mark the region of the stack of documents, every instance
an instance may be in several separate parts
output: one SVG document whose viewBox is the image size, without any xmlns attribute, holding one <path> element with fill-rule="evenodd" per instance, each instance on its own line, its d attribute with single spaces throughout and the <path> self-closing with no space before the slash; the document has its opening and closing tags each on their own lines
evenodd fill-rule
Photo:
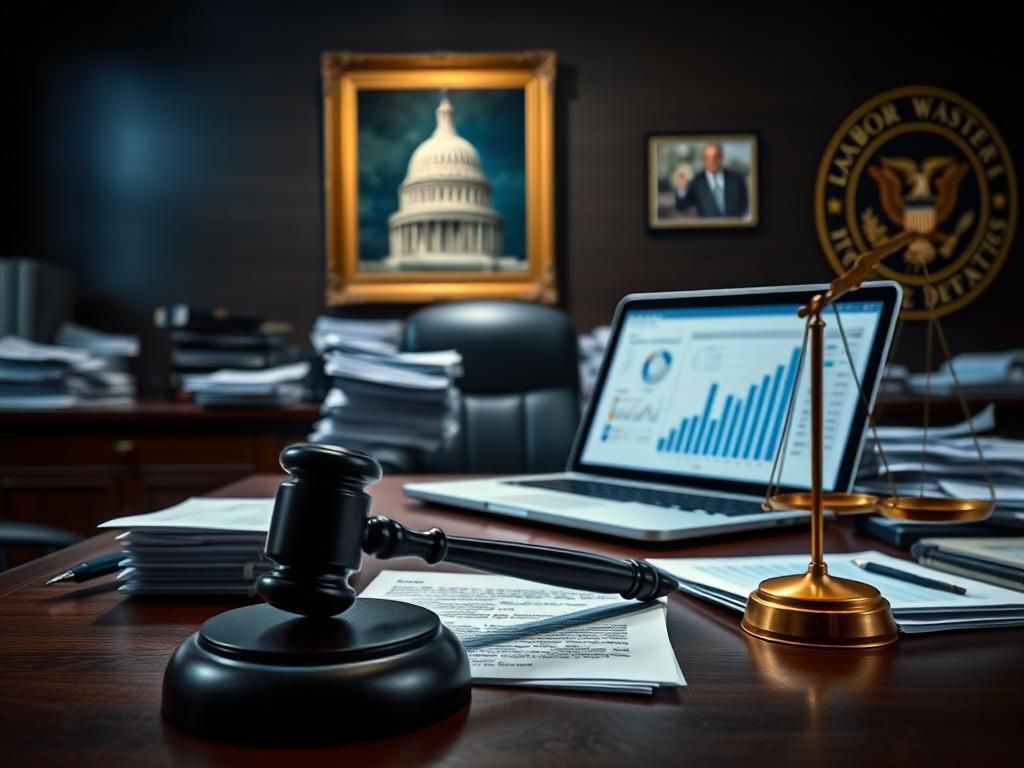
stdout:
<svg viewBox="0 0 1024 768">
<path fill-rule="evenodd" d="M 161 512 L 117 518 L 102 524 L 100 528 L 129 529 L 118 537 L 124 553 L 119 590 L 135 594 L 164 595 L 213 594 L 220 595 L 253 595 L 255 580 L 273 566 L 264 556 L 264 546 L 273 508 L 273 499 L 193 498 Z"/>
<path fill-rule="evenodd" d="M 579 334 L 578 341 L 580 376 L 580 386 L 581 402 L 584 406 L 588 401 L 593 391 L 608 344 L 611 330 L 610 326 L 604 325 L 596 327 L 588 334 Z"/>
<path fill-rule="evenodd" d="M 314 348 L 321 353 L 328 349 L 342 347 L 346 345 L 356 345 L 362 348 L 386 352 L 396 352 L 402 328 L 402 321 L 396 319 L 374 320 L 356 320 L 321 316 L 316 320 L 311 336 Z"/>
<path fill-rule="evenodd" d="M 336 444 L 371 452 L 380 446 L 399 447 L 430 455 L 457 432 L 459 396 L 453 382 L 461 373 L 462 356 L 454 350 L 419 353 L 399 353 L 386 337 L 394 328 L 374 326 L 361 329 L 356 322 L 320 318 L 313 330 L 313 342 L 324 359 L 324 371 L 333 383 L 322 405 L 323 418 L 317 422 L 310 441 Z"/>
<path fill-rule="evenodd" d="M 665 599 L 644 603 L 625 600 L 618 596 L 563 589 L 504 576 L 420 571 L 382 571 L 360 596 L 389 599 L 415 604 L 433 611 L 461 640 L 469 655 L 473 679 L 478 684 L 649 694 L 659 687 L 674 687 L 686 684 L 667 636 Z"/>
<path fill-rule="evenodd" d="M 196 403 L 203 406 L 286 405 L 301 402 L 306 394 L 305 381 L 311 370 L 310 362 L 299 362 L 261 370 L 236 370 L 226 369 L 204 374 L 184 374 L 181 379 L 183 391 L 191 393 Z"/>
<path fill-rule="evenodd" d="M 100 331 L 73 323 L 66 322 L 61 325 L 57 333 L 55 343 L 60 346 L 70 347 L 85 350 L 95 355 L 100 356 L 126 358 L 133 358 L 138 356 L 140 349 L 138 336 L 123 334 L 113 334 Z"/>
<path fill-rule="evenodd" d="M 139 342 L 133 337 L 111 336 L 77 326 L 64 325 L 58 337 L 61 343 L 54 345 L 36 343 L 20 337 L 8 336 L 0 339 L 0 408 L 18 410 L 66 408 L 81 404 L 119 405 L 131 402 L 136 390 L 135 377 L 126 370 L 125 358 L 137 355 Z"/>
<path fill-rule="evenodd" d="M 865 571 L 853 564 L 854 559 L 864 560 L 928 578 L 948 582 L 949 576 L 910 562 L 870 551 L 827 556 L 829 574 L 874 585 L 890 603 L 896 620 L 902 632 L 911 634 L 963 629 L 1024 626 L 1024 594 L 959 576 L 955 583 L 966 588 L 966 594 L 956 594 Z M 740 612 L 745 609 L 747 597 L 766 578 L 803 573 L 807 568 L 808 556 L 804 554 L 755 557 L 652 559 L 648 562 L 679 578 L 681 591 Z"/>
<path fill-rule="evenodd" d="M 261 315 L 239 314 L 222 307 L 211 308 L 184 304 L 157 306 L 153 314 L 155 326 L 165 330 L 169 341 L 171 370 L 168 384 L 175 398 L 179 400 L 195 400 L 184 386 L 184 377 L 227 371 L 229 378 L 238 371 L 260 372 L 304 360 L 305 355 L 300 348 L 289 343 L 289 335 L 292 329 L 289 323 L 266 321 Z M 234 392 L 212 393 L 204 399 L 204 405 L 241 405 L 258 404 L 275 405 L 295 402 L 294 387 L 285 392 L 255 393 L 240 393 L 237 398 Z M 265 383 L 257 377 L 256 382 Z"/>
<path fill-rule="evenodd" d="M 992 520 L 1008 524 L 1024 523 L 1024 441 L 983 435 L 995 427 L 995 406 L 991 403 L 967 421 L 948 426 L 928 428 L 926 442 L 924 429 L 915 427 L 878 427 L 878 439 L 869 431 L 856 485 L 856 490 L 887 496 L 893 494 L 893 483 L 897 494 L 915 496 L 921 495 L 986 500 L 991 496 L 985 478 L 987 472 L 995 487 L 996 505 Z M 971 434 L 972 427 L 979 440 L 984 461 L 983 467 Z M 892 477 L 887 476 L 880 456 L 883 450 Z"/>
<path fill-rule="evenodd" d="M 887 367 L 883 383 L 883 393 L 890 396 L 923 396 L 927 393 L 937 397 L 954 397 L 957 393 L 957 384 L 966 397 L 1014 397 L 1024 394 L 1024 348 L 1005 351 L 960 354 L 942 364 L 936 372 L 912 373 L 904 366 L 895 365 Z"/>
</svg>

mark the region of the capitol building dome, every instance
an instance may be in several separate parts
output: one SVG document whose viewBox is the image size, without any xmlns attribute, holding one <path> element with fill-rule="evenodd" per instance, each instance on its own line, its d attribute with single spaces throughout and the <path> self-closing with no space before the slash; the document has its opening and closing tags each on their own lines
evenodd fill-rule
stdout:
<svg viewBox="0 0 1024 768">
<path fill-rule="evenodd" d="M 385 269 L 401 271 L 499 271 L 525 269 L 525 261 L 502 255 L 502 217 L 492 206 L 492 186 L 483 172 L 479 153 L 473 145 L 457 133 L 452 105 L 445 94 L 436 110 L 436 127 L 432 135 L 418 146 L 409 159 L 406 175 L 398 190 L 399 208 L 389 218 L 389 255 L 382 265 Z"/>
</svg>

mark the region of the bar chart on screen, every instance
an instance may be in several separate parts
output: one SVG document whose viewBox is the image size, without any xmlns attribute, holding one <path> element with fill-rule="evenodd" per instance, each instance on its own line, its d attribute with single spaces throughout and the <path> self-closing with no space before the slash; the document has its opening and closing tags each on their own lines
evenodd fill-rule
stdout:
<svg viewBox="0 0 1024 768">
<path fill-rule="evenodd" d="M 689 368 L 680 372 L 670 408 L 665 408 L 650 444 L 659 465 L 710 474 L 725 473 L 765 481 L 782 443 L 787 411 L 792 405 L 793 413 L 784 466 L 785 473 L 805 472 L 809 456 L 809 391 L 806 366 L 801 367 L 802 328 L 774 328 L 766 323 L 764 327 L 699 331 L 692 334 L 687 357 Z M 858 394 L 837 333 L 826 333 L 824 432 L 826 465 L 837 466 L 841 457 L 834 447 L 845 442 L 844 426 Z M 866 328 L 852 321 L 846 333 L 855 359 L 863 351 Z"/>
<path fill-rule="evenodd" d="M 777 455 L 781 458 L 783 483 L 801 488 L 809 472 L 810 406 L 807 361 L 801 359 L 805 326 L 792 305 L 704 308 L 650 312 L 624 325 L 625 342 L 611 363 L 607 385 L 597 405 L 596 428 L 588 435 L 584 458 L 591 464 L 635 468 L 642 471 L 733 480 L 750 483 L 766 483 Z M 836 321 L 828 323 L 825 333 L 824 388 L 824 474 L 829 485 L 839 470 L 859 395 L 852 371 L 863 377 L 879 318 L 878 303 L 848 302 L 839 306 L 854 368 L 850 367 Z M 792 419 L 787 437 L 786 416 L 792 408 Z"/>
<path fill-rule="evenodd" d="M 771 461 L 776 453 L 781 435 L 786 411 L 797 379 L 800 351 L 798 346 L 792 348 L 787 362 L 779 365 L 749 385 L 744 395 L 724 393 L 725 382 L 716 380 L 709 385 L 702 410 L 683 418 L 668 433 L 657 440 L 657 451 L 716 457 L 761 461 Z"/>
</svg>

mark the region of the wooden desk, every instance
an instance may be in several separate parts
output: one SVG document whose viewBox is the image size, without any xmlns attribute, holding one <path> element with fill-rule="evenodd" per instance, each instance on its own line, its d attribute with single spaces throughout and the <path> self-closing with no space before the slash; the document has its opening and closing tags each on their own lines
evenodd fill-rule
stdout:
<svg viewBox="0 0 1024 768">
<path fill-rule="evenodd" d="M 0 411 L 0 519 L 30 522 L 64 528 L 89 537 L 100 522 L 115 517 L 165 507 L 256 473 L 279 471 L 278 456 L 284 446 L 306 437 L 319 415 L 319 405 L 310 404 L 276 407 L 235 407 L 205 408 L 185 403 L 141 401 L 121 406 L 87 406 L 51 411 Z M 11 565 L 39 555 L 42 551 L 25 549 L 7 552 Z"/>
<path fill-rule="evenodd" d="M 476 687 L 469 711 L 425 729 L 377 742 L 332 748 L 286 750 L 242 747 L 201 740 L 167 725 L 159 715 L 161 675 L 172 650 L 205 619 L 238 603 L 230 600 L 129 598 L 105 589 L 107 581 L 65 588 L 40 586 L 44 578 L 72 563 L 113 549 L 113 534 L 105 534 L 0 576 L 0 760 L 5 765 L 146 766 L 208 765 L 361 767 L 366 765 L 523 766 L 622 766 L 767 765 L 934 766 L 1015 762 L 1021 753 L 1024 704 L 1024 630 L 989 630 L 906 638 L 888 648 L 870 652 L 827 651 L 784 647 L 747 638 L 738 628 L 738 616 L 680 594 L 669 597 L 668 630 L 689 687 L 641 697 Z M 723 555 L 803 551 L 808 546 L 805 533 L 769 533 L 655 551 L 420 506 L 401 495 L 401 478 L 391 478 L 372 488 L 375 510 L 415 527 L 442 526 L 448 533 L 585 548 L 617 556 Z M 260 496 L 273 494 L 280 477 L 257 476 L 221 489 L 216 496 Z M 860 537 L 843 523 L 828 529 L 827 551 L 886 547 Z M 367 559 L 356 585 L 364 586 L 386 563 Z M 389 561 L 386 568 L 424 568 L 418 561 Z"/>
</svg>

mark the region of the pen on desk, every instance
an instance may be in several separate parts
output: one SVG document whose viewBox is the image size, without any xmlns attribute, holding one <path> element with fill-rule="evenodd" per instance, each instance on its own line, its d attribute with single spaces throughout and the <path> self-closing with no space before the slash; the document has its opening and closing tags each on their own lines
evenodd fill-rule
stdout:
<svg viewBox="0 0 1024 768">
<path fill-rule="evenodd" d="M 126 557 L 122 551 L 117 553 L 103 556 L 75 565 L 46 581 L 46 586 L 67 581 L 80 582 L 118 571 L 120 562 Z"/>
<path fill-rule="evenodd" d="M 529 636 L 562 630 L 611 618 L 647 610 L 661 603 L 657 600 L 631 601 L 585 609 L 568 614 L 560 615 L 509 627 L 496 628 L 473 637 L 462 640 L 463 646 L 468 650 L 525 638 Z"/>
<path fill-rule="evenodd" d="M 966 588 L 961 586 L 925 577 L 883 565 L 855 558 L 852 562 L 861 569 L 903 581 L 930 588 L 962 595 L 966 594 Z"/>
</svg>

